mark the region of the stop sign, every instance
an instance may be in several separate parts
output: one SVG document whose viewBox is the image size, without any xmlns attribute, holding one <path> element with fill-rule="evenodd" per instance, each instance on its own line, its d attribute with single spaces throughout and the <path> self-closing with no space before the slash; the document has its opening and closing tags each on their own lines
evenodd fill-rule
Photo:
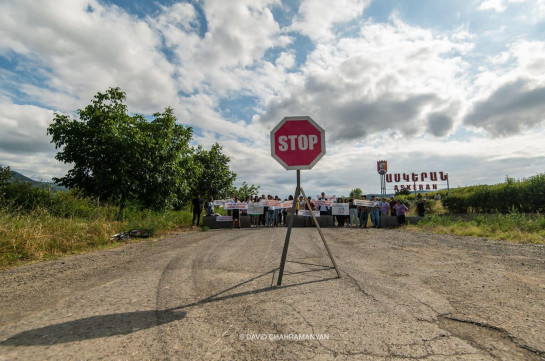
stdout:
<svg viewBox="0 0 545 361">
<path fill-rule="evenodd" d="M 271 132 L 271 155 L 282 165 L 288 170 L 299 169 L 310 169 L 326 154 L 325 139 L 325 131 L 312 119 L 308 116 L 299 116 L 297 117 L 285 117 Z"/>
</svg>

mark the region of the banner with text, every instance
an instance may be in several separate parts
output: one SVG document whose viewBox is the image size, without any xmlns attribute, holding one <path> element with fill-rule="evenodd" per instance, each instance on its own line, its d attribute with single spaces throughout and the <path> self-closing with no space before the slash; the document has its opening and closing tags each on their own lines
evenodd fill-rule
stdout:
<svg viewBox="0 0 545 361">
<path fill-rule="evenodd" d="M 349 204 L 347 203 L 333 203 L 332 206 L 332 215 L 349 215 Z"/>
</svg>

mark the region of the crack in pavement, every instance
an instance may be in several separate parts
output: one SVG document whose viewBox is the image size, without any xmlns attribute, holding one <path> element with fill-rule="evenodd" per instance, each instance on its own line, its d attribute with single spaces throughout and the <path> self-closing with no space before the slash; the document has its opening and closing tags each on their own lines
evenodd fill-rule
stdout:
<svg viewBox="0 0 545 361">
<path fill-rule="evenodd" d="M 537 349 L 528 345 L 518 338 L 514 336 L 504 329 L 487 323 L 454 317 L 448 315 L 440 315 L 438 321 L 442 329 L 445 329 L 457 337 L 465 340 L 469 342 L 474 346 L 488 353 L 493 358 L 499 358 L 494 354 L 494 350 L 490 345 L 486 345 L 487 341 L 492 344 L 502 343 L 502 339 L 508 342 L 505 344 L 514 346 L 519 350 L 512 350 L 516 353 L 521 353 L 525 354 L 525 359 L 539 360 L 540 361 L 545 360 L 545 351 Z M 490 341 L 483 337 L 476 339 L 470 335 L 471 330 L 460 329 L 459 326 L 468 327 L 476 327 L 482 330 L 488 330 L 496 340 Z M 451 323 L 449 324 L 444 322 L 441 324 L 441 319 Z"/>
</svg>

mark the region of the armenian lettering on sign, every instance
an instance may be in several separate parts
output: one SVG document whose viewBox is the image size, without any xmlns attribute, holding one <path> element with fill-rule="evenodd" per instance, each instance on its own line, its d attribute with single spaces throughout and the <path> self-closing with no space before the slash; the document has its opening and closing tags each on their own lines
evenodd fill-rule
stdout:
<svg viewBox="0 0 545 361">
<path fill-rule="evenodd" d="M 438 190 L 438 186 L 437 182 L 444 182 L 448 181 L 448 173 L 435 171 L 431 172 L 411 173 L 400 173 L 386 174 L 385 179 L 387 183 L 406 183 L 404 184 L 395 184 L 393 188 L 396 192 L 405 190 L 412 191 L 425 191 Z"/>
</svg>

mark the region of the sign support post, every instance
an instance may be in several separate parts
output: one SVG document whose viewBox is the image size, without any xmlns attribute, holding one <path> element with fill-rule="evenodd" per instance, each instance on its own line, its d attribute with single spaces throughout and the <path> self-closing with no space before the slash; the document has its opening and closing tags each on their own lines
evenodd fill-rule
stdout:
<svg viewBox="0 0 545 361">
<path fill-rule="evenodd" d="M 290 216 L 288 222 L 288 228 L 284 245 L 282 255 L 279 271 L 279 274 L 277 282 L 277 286 L 281 286 L 283 275 L 287 254 L 291 232 L 293 225 L 293 221 L 295 216 L 296 206 L 296 201 L 297 203 L 300 191 L 300 171 L 298 168 L 297 173 L 297 183 L 293 203 Z"/>
<path fill-rule="evenodd" d="M 329 257 L 332 262 L 333 265 L 337 274 L 338 278 L 341 278 L 341 275 L 334 259 L 329 248 L 321 229 L 317 220 L 312 210 L 311 211 L 311 216 L 318 230 Z M 311 209 L 311 207 L 307 197 L 306 196 L 303 189 L 301 187 L 300 189 L 302 193 L 308 209 Z"/>
</svg>

